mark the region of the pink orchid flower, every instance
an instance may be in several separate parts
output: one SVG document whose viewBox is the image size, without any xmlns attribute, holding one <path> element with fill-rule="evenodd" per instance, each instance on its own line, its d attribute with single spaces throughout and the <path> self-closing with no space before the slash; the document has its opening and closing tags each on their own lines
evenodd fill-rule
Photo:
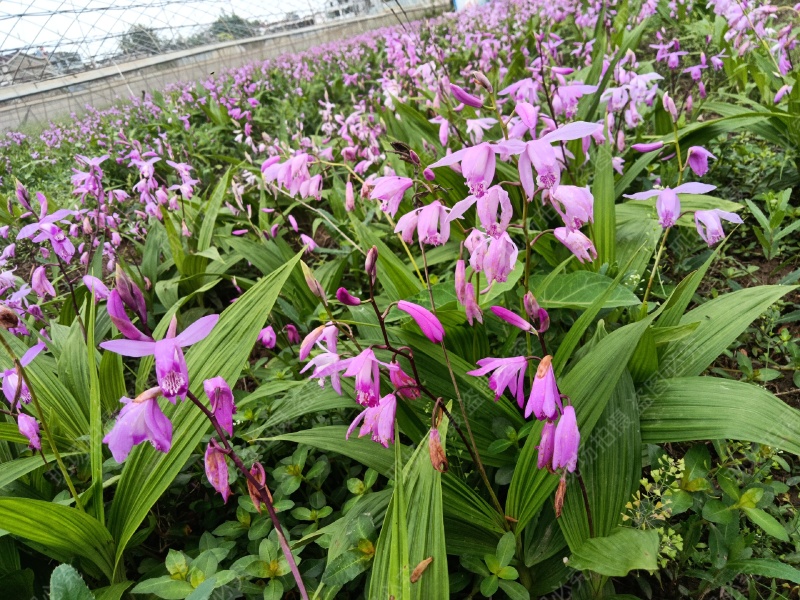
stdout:
<svg viewBox="0 0 800 600">
<path fill-rule="evenodd" d="M 101 348 L 129 357 L 139 357 L 154 355 L 157 379 L 164 396 L 175 404 L 176 398 L 184 399 L 188 388 L 188 371 L 182 348 L 196 343 L 207 337 L 219 319 L 219 315 L 209 315 L 198 320 L 176 336 L 177 317 L 173 316 L 165 338 L 159 341 L 126 339 L 112 340 L 100 344 Z"/>
</svg>

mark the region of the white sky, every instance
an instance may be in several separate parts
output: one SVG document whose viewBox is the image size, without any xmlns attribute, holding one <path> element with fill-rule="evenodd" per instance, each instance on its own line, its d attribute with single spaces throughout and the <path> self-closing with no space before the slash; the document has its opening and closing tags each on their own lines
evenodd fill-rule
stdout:
<svg viewBox="0 0 800 600">
<path fill-rule="evenodd" d="M 84 59 L 93 55 L 113 54 L 117 50 L 118 38 L 104 39 L 109 35 L 125 33 L 134 23 L 154 28 L 162 39 L 169 40 L 180 34 L 185 38 L 202 29 L 197 25 L 208 25 L 224 12 L 229 14 L 233 12 L 244 18 L 265 21 L 281 20 L 289 11 L 302 15 L 321 10 L 326 0 L 0 0 L 0 51 L 5 51 L 43 46 L 49 51 L 66 51 L 79 52 Z"/>
</svg>

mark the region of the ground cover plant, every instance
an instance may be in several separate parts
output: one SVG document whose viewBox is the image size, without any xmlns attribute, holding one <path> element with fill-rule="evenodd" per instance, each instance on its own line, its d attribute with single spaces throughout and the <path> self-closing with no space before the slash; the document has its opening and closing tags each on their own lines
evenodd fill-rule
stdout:
<svg viewBox="0 0 800 600">
<path fill-rule="evenodd" d="M 798 496 L 800 436 L 798 197 L 800 87 L 795 85 L 796 8 L 734 1 L 582 3 L 515 0 L 397 26 L 168 89 L 33 132 L 7 133 L 3 145 L 1 362 L 5 421 L 0 424 L 0 585 L 14 598 L 260 598 L 797 598 L 800 579 Z"/>
</svg>

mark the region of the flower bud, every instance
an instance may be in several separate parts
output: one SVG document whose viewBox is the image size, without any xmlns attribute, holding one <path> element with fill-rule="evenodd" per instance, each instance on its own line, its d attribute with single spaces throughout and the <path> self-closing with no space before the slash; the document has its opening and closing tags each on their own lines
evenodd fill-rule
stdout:
<svg viewBox="0 0 800 600">
<path fill-rule="evenodd" d="M 538 333 L 545 333 L 549 328 L 550 324 L 550 320 L 548 312 L 544 309 L 540 308 L 538 312 L 538 317 L 539 325 L 537 329 Z"/>
<path fill-rule="evenodd" d="M 301 262 L 301 266 L 305 280 L 311 292 L 325 303 L 326 303 L 326 294 L 319 281 L 314 276 L 310 268 L 306 264 L 305 262 Z"/>
<path fill-rule="evenodd" d="M 378 251 L 376 246 L 374 246 L 368 251 L 365 263 L 365 269 L 370 279 L 373 286 L 376 282 L 377 272 L 377 267 Z"/>
<path fill-rule="evenodd" d="M 339 302 L 348 306 L 357 306 L 361 304 L 361 300 L 348 292 L 344 287 L 340 287 L 336 293 L 336 297 Z"/>
<path fill-rule="evenodd" d="M 29 211 L 33 210 L 30 204 L 30 198 L 29 193 L 26 187 L 18 180 L 16 180 L 16 186 L 15 190 L 17 199 L 22 206 Z"/>
<path fill-rule="evenodd" d="M 480 108 L 484 106 L 483 100 L 469 93 L 462 88 L 454 84 L 450 84 L 450 90 L 453 96 L 458 102 L 474 108 Z"/>
<path fill-rule="evenodd" d="M 143 324 L 147 322 L 147 310 L 145 301 L 141 291 L 137 285 L 133 282 L 123 270 L 118 263 L 116 266 L 116 288 L 122 301 L 127 307 L 138 315 Z"/>
<path fill-rule="evenodd" d="M 489 94 L 493 93 L 493 87 L 488 79 L 485 74 L 480 71 L 473 71 L 471 74 L 476 84 L 482 86 Z"/>
<path fill-rule="evenodd" d="M 528 291 L 523 298 L 523 302 L 526 313 L 530 319 L 534 319 L 538 318 L 539 314 L 539 305 L 535 297 L 531 291 Z"/>
<path fill-rule="evenodd" d="M 661 149 L 665 144 L 661 141 L 655 141 L 657 142 L 641 143 L 634 144 L 630 147 L 638 152 L 643 152 L 641 153 L 649 152 Z"/>
<path fill-rule="evenodd" d="M 662 100 L 663 109 L 670 114 L 674 122 L 678 122 L 678 111 L 676 106 L 673 100 L 668 93 L 664 93 Z"/>
<path fill-rule="evenodd" d="M 352 212 L 355 208 L 355 200 L 353 186 L 352 182 L 348 181 L 345 188 L 345 210 L 348 212 Z"/>
<path fill-rule="evenodd" d="M 417 165 L 417 166 L 421 164 L 421 161 L 417 153 L 412 150 L 409 149 L 408 154 L 409 159 L 412 164 Z"/>
<path fill-rule="evenodd" d="M 428 181 L 433 181 L 435 178 L 435 174 L 433 170 L 429 168 L 425 168 L 423 172 L 423 177 Z"/>
<path fill-rule="evenodd" d="M 447 472 L 449 468 L 449 464 L 444 450 L 441 443 L 440 435 L 438 429 L 431 429 L 429 437 L 429 452 L 432 465 L 434 469 L 441 473 Z"/>
<path fill-rule="evenodd" d="M 0 327 L 6 330 L 16 328 L 19 324 L 19 318 L 16 312 L 12 309 L 4 305 L 0 305 Z"/>
</svg>

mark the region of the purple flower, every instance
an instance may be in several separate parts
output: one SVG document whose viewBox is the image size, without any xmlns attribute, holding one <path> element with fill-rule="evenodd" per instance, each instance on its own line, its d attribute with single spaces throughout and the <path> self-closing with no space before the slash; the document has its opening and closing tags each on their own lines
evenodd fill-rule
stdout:
<svg viewBox="0 0 800 600">
<path fill-rule="evenodd" d="M 82 279 L 85 286 L 91 291 L 92 291 L 96 301 L 99 301 L 107 299 L 110 293 L 108 289 L 101 280 L 91 275 L 85 275 Z"/>
<path fill-rule="evenodd" d="M 39 424 L 36 419 L 24 413 L 20 413 L 18 416 L 18 431 L 29 440 L 29 448 L 36 450 L 41 450 L 41 443 L 39 435 Z"/>
<path fill-rule="evenodd" d="M 525 409 L 525 419 L 534 414 L 538 420 L 552 420 L 557 416 L 561 403 L 560 396 L 552 366 L 552 356 L 547 355 L 540 362 Z"/>
<path fill-rule="evenodd" d="M 266 348 L 271 349 L 275 348 L 277 339 L 276 334 L 272 326 L 267 326 L 261 330 L 259 334 L 258 339 Z"/>
<path fill-rule="evenodd" d="M 518 405 L 522 407 L 524 399 L 524 393 L 523 389 L 525 373 L 527 366 L 527 358 L 521 357 L 497 358 L 487 357 L 476 362 L 481 368 L 466 372 L 470 376 L 483 376 L 491 372 L 488 383 L 490 388 L 495 392 L 495 401 L 499 399 L 507 387 L 511 394 L 516 398 Z"/>
<path fill-rule="evenodd" d="M 188 371 L 182 348 L 198 342 L 205 338 L 211 331 L 219 319 L 219 315 L 210 315 L 197 320 L 176 337 L 177 319 L 174 315 L 164 339 L 158 341 L 142 340 L 112 340 L 99 344 L 101 348 L 129 357 L 139 357 L 154 355 L 157 379 L 164 396 L 174 403 L 177 398 L 184 399 L 188 388 Z"/>
<path fill-rule="evenodd" d="M 27 385 L 20 375 L 15 367 L 7 370 L 2 373 L 2 390 L 5 397 L 14 409 L 18 409 L 20 404 L 28 404 L 31 400 L 31 394 Z M 35 345 L 26 351 L 20 360 L 20 364 L 24 367 L 31 363 L 34 358 L 46 347 L 42 341 Z"/>
<path fill-rule="evenodd" d="M 320 380 L 320 386 L 324 386 L 326 376 L 331 378 L 331 385 L 336 392 L 341 395 L 341 371 L 348 367 L 350 359 L 346 360 L 341 360 L 338 354 L 331 352 L 323 352 L 312 358 L 300 372 L 303 373 L 309 369 L 314 368 L 309 378 L 315 378 Z"/>
<path fill-rule="evenodd" d="M 742 219 L 734 213 L 725 211 L 718 209 L 704 210 L 695 212 L 695 222 L 698 233 L 701 237 L 710 247 L 723 239 L 725 235 L 721 220 L 739 224 L 743 223 Z"/>
<path fill-rule="evenodd" d="M 221 377 L 215 377 L 204 381 L 204 389 L 206 394 L 210 401 L 212 411 L 222 429 L 225 430 L 231 437 L 233 434 L 233 421 L 232 416 L 236 411 L 232 392 L 226 381 Z"/>
<path fill-rule="evenodd" d="M 467 92 L 462 88 L 455 84 L 450 83 L 450 88 L 454 98 L 460 103 L 476 108 L 481 108 L 484 104 L 481 99 Z"/>
<path fill-rule="evenodd" d="M 419 398 L 421 393 L 418 387 L 415 379 L 408 374 L 404 372 L 402 368 L 398 362 L 392 360 L 388 365 L 390 380 L 396 391 L 396 393 L 410 400 Z"/>
<path fill-rule="evenodd" d="M 395 233 L 399 233 L 403 241 L 407 243 L 412 243 L 414 231 L 417 230 L 419 219 L 420 209 L 414 209 L 404 215 L 398 220 L 394 230 Z"/>
<path fill-rule="evenodd" d="M 554 235 L 556 239 L 568 248 L 578 259 L 582 264 L 585 260 L 591 262 L 597 258 L 597 252 L 591 240 L 580 231 L 572 231 L 565 227 L 554 228 Z"/>
<path fill-rule="evenodd" d="M 712 185 L 693 182 L 683 184 L 673 189 L 668 187 L 661 189 L 654 189 L 633 194 L 626 194 L 624 197 L 636 200 L 645 200 L 657 196 L 656 207 L 659 217 L 659 221 L 663 228 L 673 227 L 680 213 L 680 201 L 677 194 L 683 193 L 696 194 L 704 194 L 717 188 Z"/>
<path fill-rule="evenodd" d="M 152 338 L 146 335 L 133 325 L 125 310 L 123 301 L 118 288 L 109 292 L 107 299 L 107 311 L 112 322 L 120 332 L 127 338 L 131 340 L 146 341 L 152 341 Z"/>
<path fill-rule="evenodd" d="M 563 468 L 570 472 L 574 472 L 577 465 L 578 453 L 580 438 L 575 412 L 573 406 L 569 405 L 564 407 L 563 412 L 559 420 L 555 431 L 552 463 L 553 469 Z"/>
<path fill-rule="evenodd" d="M 447 209 L 437 200 L 419 210 L 417 229 L 420 243 L 428 244 L 436 246 L 446 243 L 450 235 L 450 224 L 448 217 Z"/>
<path fill-rule="evenodd" d="M 488 141 L 471 147 L 461 149 L 446 156 L 427 167 L 431 169 L 444 166 L 450 166 L 460 162 L 462 174 L 465 178 L 471 194 L 477 197 L 481 197 L 492 183 L 496 168 L 495 148 Z"/>
<path fill-rule="evenodd" d="M 339 287 L 336 293 L 336 297 L 339 302 L 348 306 L 357 306 L 361 304 L 361 300 L 349 293 L 347 289 L 343 287 Z"/>
<path fill-rule="evenodd" d="M 373 183 L 373 188 L 370 195 L 370 199 L 382 201 L 381 207 L 382 211 L 394 217 L 403 198 L 404 192 L 413 186 L 413 180 L 409 178 L 396 176 L 378 177 Z"/>
<path fill-rule="evenodd" d="M 338 369 L 346 368 L 343 376 L 355 378 L 356 399 L 359 404 L 370 407 L 376 405 L 380 396 L 380 379 L 379 362 L 371 348 L 367 348 L 355 357 L 340 362 Z"/>
<path fill-rule="evenodd" d="M 298 356 L 299 360 L 305 360 L 308 356 L 314 345 L 319 340 L 323 340 L 326 344 L 328 352 L 337 352 L 338 330 L 336 326 L 329 323 L 326 325 L 320 326 L 311 331 L 303 340 L 301 344 Z"/>
<path fill-rule="evenodd" d="M 662 98 L 662 105 L 665 111 L 671 115 L 673 122 L 677 123 L 678 119 L 678 111 L 676 106 L 672 98 L 665 92 Z"/>
<path fill-rule="evenodd" d="M 131 280 L 118 264 L 116 270 L 116 289 L 123 304 L 137 315 L 143 324 L 147 322 L 147 309 L 145 300 L 141 290 L 135 282 Z"/>
<path fill-rule="evenodd" d="M 481 262 L 483 270 L 487 278 L 488 283 L 495 281 L 502 283 L 506 281 L 508 276 L 513 269 L 516 263 L 518 255 L 518 249 L 506 231 L 498 238 L 489 238 L 489 242 L 484 251 L 483 258 L 473 262 L 473 257 L 481 252 L 480 248 L 476 249 L 471 258 L 471 264 L 476 271 L 476 262 Z"/>
<path fill-rule="evenodd" d="M 520 317 L 515 313 L 501 306 L 493 306 L 489 308 L 496 316 L 510 324 L 524 331 L 530 331 L 532 327 L 530 323 Z"/>
<path fill-rule="evenodd" d="M 588 187 L 583 188 L 571 185 L 564 185 L 558 187 L 555 191 L 551 191 L 549 195 L 551 203 L 555 209 L 562 218 L 567 228 L 574 231 L 578 229 L 588 222 L 593 222 L 593 196 Z"/>
<path fill-rule="evenodd" d="M 383 397 L 373 406 L 368 407 L 356 417 L 347 430 L 346 439 L 348 439 L 358 424 L 362 423 L 359 433 L 359 438 L 370 433 L 372 440 L 381 444 L 386 448 L 394 439 L 394 426 L 397 403 L 395 394 L 388 394 Z"/>
<path fill-rule="evenodd" d="M 546 421 L 543 428 L 538 449 L 537 466 L 539 469 L 548 468 L 552 468 L 552 461 L 554 449 L 555 423 L 551 421 Z"/>
<path fill-rule="evenodd" d="M 464 303 L 466 316 L 470 325 L 473 325 L 473 320 L 477 319 L 478 322 L 483 323 L 482 315 L 483 315 L 482 311 L 476 299 L 475 290 L 472 284 L 468 284 L 465 289 L 465 299 Z"/>
<path fill-rule="evenodd" d="M 31 284 L 32 288 L 37 295 L 37 296 L 41 298 L 47 295 L 54 297 L 56 296 L 56 292 L 53 286 L 47 277 L 47 273 L 44 266 L 39 266 L 33 272 Z"/>
<path fill-rule="evenodd" d="M 489 235 L 498 239 L 506 230 L 513 216 L 513 208 L 507 192 L 499 186 L 492 186 L 480 198 L 471 195 L 455 204 L 451 210 L 448 219 L 451 221 L 460 217 L 477 201 L 477 213 L 481 224 Z"/>
<path fill-rule="evenodd" d="M 290 323 L 284 327 L 289 343 L 293 345 L 301 343 L 301 338 L 296 326 Z"/>
<path fill-rule="evenodd" d="M 305 234 L 300 234 L 301 241 L 305 248 L 306 253 L 310 253 L 314 251 L 318 246 L 312 238 Z"/>
<path fill-rule="evenodd" d="M 700 146 L 693 146 L 689 148 L 687 155 L 687 164 L 698 177 L 704 176 L 708 170 L 708 159 L 711 158 L 716 160 L 716 156 Z"/>
<path fill-rule="evenodd" d="M 127 458 L 133 446 L 147 440 L 160 452 L 168 452 L 171 446 L 172 434 L 172 425 L 169 419 L 164 415 L 159 406 L 156 399 L 161 392 L 160 388 L 154 388 L 142 394 L 134 400 L 123 396 L 120 401 L 125 405 L 119 414 L 113 427 L 103 440 L 109 447 L 115 460 L 120 464 Z"/>
<path fill-rule="evenodd" d="M 212 438 L 207 447 L 204 458 L 206 475 L 209 482 L 216 491 L 220 493 L 226 503 L 232 492 L 229 486 L 228 470 L 224 452 L 220 448 L 216 440 Z"/>
<path fill-rule="evenodd" d="M 432 312 L 425 308 L 416 304 L 401 299 L 397 304 L 398 309 L 410 315 L 416 322 L 424 334 L 432 343 L 440 343 L 446 335 L 443 327 L 436 316 Z"/>
<path fill-rule="evenodd" d="M 509 140 L 496 144 L 497 151 L 506 154 L 520 154 L 519 167 L 520 181 L 528 199 L 532 198 L 535 192 L 533 169 L 537 175 L 536 183 L 541 188 L 552 190 L 560 184 L 561 164 L 551 143 L 584 138 L 597 133 L 601 128 L 600 124 L 578 121 L 554 130 L 540 138 L 525 143 L 520 140 Z"/>
</svg>

